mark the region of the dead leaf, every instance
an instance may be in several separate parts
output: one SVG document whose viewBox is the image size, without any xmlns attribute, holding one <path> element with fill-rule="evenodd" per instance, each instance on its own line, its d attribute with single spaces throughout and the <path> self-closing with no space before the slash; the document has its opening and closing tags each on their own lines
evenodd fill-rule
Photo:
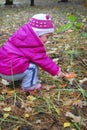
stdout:
<svg viewBox="0 0 87 130">
<path fill-rule="evenodd" d="M 66 83 L 62 83 L 64 84 L 59 85 L 59 88 L 64 88 L 68 85 Z"/>
<path fill-rule="evenodd" d="M 81 108 L 84 106 L 87 106 L 87 102 L 85 101 L 79 100 L 77 100 L 72 103 L 74 104 L 72 105 L 77 106 Z"/>
<path fill-rule="evenodd" d="M 11 107 L 5 107 L 3 110 L 7 112 L 11 111 Z"/>
<path fill-rule="evenodd" d="M 11 95 L 15 93 L 15 90 L 9 90 L 7 93 L 7 95 Z"/>
<path fill-rule="evenodd" d="M 9 85 L 9 82 L 7 80 L 3 79 L 2 80 L 2 84 L 5 85 Z"/>
<path fill-rule="evenodd" d="M 78 106 L 80 108 L 84 107 L 82 106 L 87 106 L 87 102 L 86 101 L 78 100 L 75 98 L 73 99 L 69 99 L 65 100 L 63 104 L 64 106 L 68 106 L 72 105 L 73 106 Z"/>
<path fill-rule="evenodd" d="M 45 88 L 43 89 L 46 89 L 48 91 L 57 87 L 54 85 L 47 85 L 43 87 Z"/>
<path fill-rule="evenodd" d="M 6 119 L 9 115 L 9 113 L 4 113 L 3 118 Z"/>
<path fill-rule="evenodd" d="M 80 80 L 79 81 L 81 85 L 84 81 L 87 81 L 87 80 L 86 76 L 84 79 Z"/>
<path fill-rule="evenodd" d="M 58 130 L 58 126 L 54 125 L 49 129 L 52 130 Z"/>
<path fill-rule="evenodd" d="M 56 64 L 58 62 L 59 58 L 54 58 L 53 60 Z"/>
<path fill-rule="evenodd" d="M 72 126 L 71 125 L 71 123 L 69 122 L 64 122 L 64 128 Z"/>
<path fill-rule="evenodd" d="M 12 130 L 19 130 L 19 127 L 21 126 L 17 126 L 17 127 Z"/>
<path fill-rule="evenodd" d="M 33 107 L 33 103 L 31 102 L 27 102 L 29 103 L 25 102 L 27 103 L 22 102 L 21 107 L 23 110 L 24 108 L 26 113 L 29 112 L 27 113 L 32 112 L 32 108 L 30 107 L 31 103 Z"/>
<path fill-rule="evenodd" d="M 72 118 L 72 122 L 75 122 L 80 124 L 81 125 L 86 126 L 87 124 L 87 119 L 85 119 L 80 116 L 76 116 L 70 112 L 66 112 L 65 116 Z"/>
<path fill-rule="evenodd" d="M 4 101 L 2 102 L 0 102 L 0 107 L 5 107 L 7 104 L 4 103 Z"/>
<path fill-rule="evenodd" d="M 79 79 L 80 84 L 83 89 L 87 90 L 87 78 L 85 77 L 84 79 L 80 80 Z"/>
<path fill-rule="evenodd" d="M 73 72 L 69 73 L 67 73 L 63 76 L 67 79 L 72 79 L 76 77 L 76 74 Z"/>
<path fill-rule="evenodd" d="M 35 97 L 31 95 L 30 95 L 26 97 L 28 98 L 27 99 L 31 101 L 37 100 L 36 99 L 36 97 Z"/>
<path fill-rule="evenodd" d="M 24 117 L 27 118 L 30 116 L 28 113 L 25 113 Z"/>
<path fill-rule="evenodd" d="M 3 94 L 7 94 L 8 91 L 6 87 L 2 89 L 1 92 Z"/>
<path fill-rule="evenodd" d="M 70 29 L 65 32 L 69 33 L 74 32 L 72 31 L 74 30 Z"/>
<path fill-rule="evenodd" d="M 71 99 L 67 99 L 67 101 L 64 101 L 63 105 L 66 106 L 72 105 L 72 100 Z"/>
</svg>

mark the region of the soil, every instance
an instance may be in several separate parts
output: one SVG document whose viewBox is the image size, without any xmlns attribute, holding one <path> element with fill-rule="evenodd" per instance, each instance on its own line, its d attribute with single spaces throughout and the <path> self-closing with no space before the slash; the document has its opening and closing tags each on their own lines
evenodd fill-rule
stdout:
<svg viewBox="0 0 87 130">
<path fill-rule="evenodd" d="M 67 3 L 62 3 L 54 0 L 50 1 L 43 0 L 45 1 L 36 0 L 34 8 L 28 5 L 18 6 L 17 5 L 11 6 L 5 7 L 7 6 L 1 6 L 0 9 L 0 46 L 3 46 L 7 39 L 13 32 L 17 30 L 20 26 L 28 21 L 30 17 L 36 13 L 48 13 L 52 16 L 55 26 L 55 32 L 46 45 L 47 54 L 61 67 L 64 73 L 71 72 L 77 73 L 75 79 L 69 79 L 53 77 L 39 68 L 39 77 L 42 82 L 42 89 L 39 91 L 34 91 L 30 93 L 22 92 L 20 89 L 21 81 L 15 82 L 7 86 L 2 84 L 2 80 L 0 77 L 0 130 L 86 130 L 87 128 L 87 71 L 86 73 L 87 67 L 87 11 L 87 6 L 80 0 L 72 0 Z M 68 16 L 73 14 L 77 17 L 77 21 L 83 23 L 83 26 L 77 32 L 74 27 L 67 30 L 59 33 L 57 31 L 62 25 L 68 23 L 67 15 Z M 70 113 L 70 115 L 66 117 L 66 113 Z M 77 122 L 77 118 L 80 119 L 82 120 L 78 121 Z M 72 113 L 74 115 L 71 117 Z"/>
</svg>

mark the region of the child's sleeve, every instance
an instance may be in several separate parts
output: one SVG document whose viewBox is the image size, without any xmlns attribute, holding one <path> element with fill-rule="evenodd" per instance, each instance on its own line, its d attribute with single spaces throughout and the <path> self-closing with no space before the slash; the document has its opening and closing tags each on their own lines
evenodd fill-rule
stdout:
<svg viewBox="0 0 87 130">
<path fill-rule="evenodd" d="M 37 66 L 38 64 L 40 68 L 41 66 L 41 68 L 49 73 L 54 76 L 57 75 L 60 69 L 60 68 L 55 62 L 54 63 L 52 59 L 45 55 L 43 57 L 35 58 L 33 62 L 37 64 Z"/>
<path fill-rule="evenodd" d="M 44 70 L 51 74 L 53 76 L 57 75 L 59 72 L 60 68 L 51 58 L 46 55 L 46 52 L 44 48 L 43 50 L 42 46 L 40 49 L 39 47 L 39 50 L 32 48 L 34 49 L 28 49 L 30 50 L 25 52 L 27 53 L 24 52 L 29 60 L 32 62 L 33 62 L 43 69 Z"/>
</svg>

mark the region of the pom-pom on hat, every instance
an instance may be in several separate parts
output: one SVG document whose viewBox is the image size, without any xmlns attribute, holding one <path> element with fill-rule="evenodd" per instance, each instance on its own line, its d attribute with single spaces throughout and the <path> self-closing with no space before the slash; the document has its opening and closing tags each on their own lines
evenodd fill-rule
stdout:
<svg viewBox="0 0 87 130">
<path fill-rule="evenodd" d="M 54 25 L 49 14 L 38 14 L 34 15 L 30 20 L 29 23 L 32 28 L 37 35 L 40 36 L 44 34 L 51 33 L 55 32 L 54 31 Z"/>
</svg>

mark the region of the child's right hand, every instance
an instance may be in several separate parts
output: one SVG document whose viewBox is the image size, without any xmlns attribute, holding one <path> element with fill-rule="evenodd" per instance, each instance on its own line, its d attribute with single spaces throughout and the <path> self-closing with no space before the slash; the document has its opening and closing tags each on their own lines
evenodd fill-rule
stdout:
<svg viewBox="0 0 87 130">
<path fill-rule="evenodd" d="M 65 76 L 65 74 L 60 70 L 61 71 L 57 74 L 58 78 L 61 78 Z"/>
</svg>

